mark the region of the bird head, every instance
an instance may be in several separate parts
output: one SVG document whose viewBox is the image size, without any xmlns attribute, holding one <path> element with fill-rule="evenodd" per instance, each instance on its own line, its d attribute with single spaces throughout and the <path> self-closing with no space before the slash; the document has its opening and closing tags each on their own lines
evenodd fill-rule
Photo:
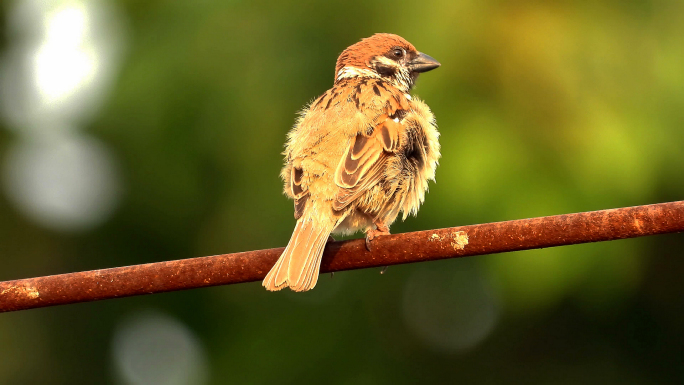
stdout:
<svg viewBox="0 0 684 385">
<path fill-rule="evenodd" d="M 440 63 L 431 57 L 416 50 L 413 45 L 398 35 L 382 33 L 378 33 L 370 37 L 366 38 L 344 50 L 338 58 L 336 68 L 336 82 L 346 78 L 359 77 L 380 78 L 384 79 L 403 92 L 409 92 L 413 86 L 419 74 L 439 67 Z"/>
</svg>

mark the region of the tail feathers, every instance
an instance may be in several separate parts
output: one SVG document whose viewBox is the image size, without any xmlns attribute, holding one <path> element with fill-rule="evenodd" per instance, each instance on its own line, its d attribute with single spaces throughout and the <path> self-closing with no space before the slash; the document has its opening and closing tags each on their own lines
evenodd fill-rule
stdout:
<svg viewBox="0 0 684 385">
<path fill-rule="evenodd" d="M 276 291 L 288 286 L 295 291 L 306 291 L 314 288 L 317 282 L 324 248 L 330 234 L 336 223 L 317 223 L 303 218 L 298 221 L 287 247 L 274 266 L 263 281 L 263 286 L 270 291 Z"/>
</svg>

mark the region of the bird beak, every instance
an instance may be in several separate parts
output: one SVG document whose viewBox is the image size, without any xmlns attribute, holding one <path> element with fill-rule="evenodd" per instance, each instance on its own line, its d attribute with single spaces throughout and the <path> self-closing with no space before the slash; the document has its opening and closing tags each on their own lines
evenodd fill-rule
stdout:
<svg viewBox="0 0 684 385">
<path fill-rule="evenodd" d="M 425 54 L 418 51 L 418 55 L 408 63 L 409 65 L 409 69 L 413 72 L 421 73 L 429 71 L 434 69 L 440 66 L 441 64 L 433 58 Z"/>
</svg>

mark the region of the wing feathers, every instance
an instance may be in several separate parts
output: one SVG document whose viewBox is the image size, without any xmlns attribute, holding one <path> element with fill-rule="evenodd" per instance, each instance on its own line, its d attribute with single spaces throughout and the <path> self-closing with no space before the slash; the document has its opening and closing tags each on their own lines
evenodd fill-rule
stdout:
<svg viewBox="0 0 684 385">
<path fill-rule="evenodd" d="M 377 138 L 381 141 L 384 150 L 388 152 L 395 152 L 399 149 L 400 141 L 400 134 L 404 127 L 399 123 L 393 120 L 388 118 L 377 128 L 378 134 Z"/>
<path fill-rule="evenodd" d="M 382 180 L 386 162 L 390 154 L 399 150 L 401 140 L 400 136 L 403 129 L 402 125 L 390 118 L 386 113 L 376 119 L 375 127 L 370 135 L 359 133 L 353 138 L 337 168 L 335 175 L 335 183 L 341 188 L 333 204 L 333 208 L 339 211 Z"/>
<path fill-rule="evenodd" d="M 302 185 L 303 173 L 303 169 L 293 166 L 291 169 L 290 185 L 292 193 L 294 197 L 294 215 L 295 219 L 299 219 L 303 214 L 306 204 L 308 200 L 309 191 L 304 189 Z"/>
<path fill-rule="evenodd" d="M 303 170 L 298 167 L 291 167 L 291 187 L 293 195 L 297 198 L 301 198 L 306 193 L 303 188 L 302 185 Z"/>
</svg>

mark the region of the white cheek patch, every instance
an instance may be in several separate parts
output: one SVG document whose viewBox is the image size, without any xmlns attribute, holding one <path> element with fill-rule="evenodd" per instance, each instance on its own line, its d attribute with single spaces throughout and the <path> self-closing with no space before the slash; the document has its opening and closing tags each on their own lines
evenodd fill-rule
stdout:
<svg viewBox="0 0 684 385">
<path fill-rule="evenodd" d="M 400 121 L 398 117 L 395 117 L 393 120 L 394 122 L 399 123 L 399 121 Z"/>
<path fill-rule="evenodd" d="M 393 77 L 384 77 L 388 82 L 401 91 L 405 93 L 405 97 L 409 100 L 411 100 L 411 96 L 407 93 L 412 88 L 413 83 L 408 70 L 402 67 L 398 67 L 396 63 L 390 59 L 383 56 L 380 56 L 375 58 L 373 63 L 395 68 L 396 72 Z M 369 68 L 362 68 L 351 66 L 346 66 L 338 71 L 336 81 L 348 78 L 366 78 L 383 79 L 383 77 L 375 71 Z"/>
<path fill-rule="evenodd" d="M 397 66 L 396 62 L 386 57 L 382 56 L 378 56 L 376 60 L 382 64 L 388 67 L 391 67 L 396 68 Z"/>
<path fill-rule="evenodd" d="M 345 78 L 366 77 L 375 78 L 379 78 L 379 75 L 373 71 L 369 69 L 360 68 L 348 66 L 346 66 L 339 71 L 337 75 L 337 81 Z"/>
</svg>

